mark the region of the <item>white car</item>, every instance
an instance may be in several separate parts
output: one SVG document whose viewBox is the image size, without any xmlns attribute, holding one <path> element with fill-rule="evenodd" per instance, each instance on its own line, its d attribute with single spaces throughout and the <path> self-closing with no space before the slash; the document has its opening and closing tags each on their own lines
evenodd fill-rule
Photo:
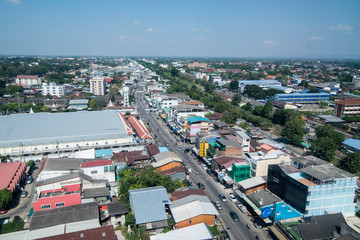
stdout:
<svg viewBox="0 0 360 240">
<path fill-rule="evenodd" d="M 230 193 L 229 198 L 233 203 L 237 203 L 237 201 L 236 197 L 232 194 L 231 195 Z"/>
<path fill-rule="evenodd" d="M 207 170 L 208 169 L 206 165 L 205 164 L 201 164 L 201 167 L 205 170 Z"/>
</svg>

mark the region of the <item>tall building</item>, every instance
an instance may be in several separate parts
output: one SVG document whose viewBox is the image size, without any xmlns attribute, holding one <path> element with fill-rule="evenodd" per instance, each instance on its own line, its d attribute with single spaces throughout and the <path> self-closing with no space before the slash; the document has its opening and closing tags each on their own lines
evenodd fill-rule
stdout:
<svg viewBox="0 0 360 240">
<path fill-rule="evenodd" d="M 335 115 L 340 118 L 352 116 L 356 116 L 360 115 L 360 99 L 342 99 L 344 100 L 335 101 L 336 106 L 335 109 Z"/>
<path fill-rule="evenodd" d="M 129 99 L 129 89 L 128 87 L 124 87 L 123 90 L 123 99 L 124 107 L 128 107 L 130 106 Z"/>
<path fill-rule="evenodd" d="M 50 96 L 55 96 L 60 97 L 64 95 L 65 95 L 65 86 L 61 85 L 57 85 L 54 83 L 43 83 L 42 88 L 42 95 L 45 96 L 48 94 L 52 95 Z"/>
<path fill-rule="evenodd" d="M 101 76 L 94 76 L 90 81 L 90 92 L 95 95 L 105 95 L 106 86 L 105 83 L 105 78 Z"/>
</svg>

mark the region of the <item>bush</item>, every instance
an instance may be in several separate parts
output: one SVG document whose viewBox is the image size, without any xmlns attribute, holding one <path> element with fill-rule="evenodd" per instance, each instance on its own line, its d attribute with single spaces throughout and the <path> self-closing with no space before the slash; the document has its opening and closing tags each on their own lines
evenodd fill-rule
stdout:
<svg viewBox="0 0 360 240">
<path fill-rule="evenodd" d="M 1 232 L 2 234 L 14 232 L 23 230 L 24 228 L 24 224 L 25 224 L 23 220 L 21 220 L 17 222 L 10 222 L 6 224 L 1 225 Z"/>
</svg>

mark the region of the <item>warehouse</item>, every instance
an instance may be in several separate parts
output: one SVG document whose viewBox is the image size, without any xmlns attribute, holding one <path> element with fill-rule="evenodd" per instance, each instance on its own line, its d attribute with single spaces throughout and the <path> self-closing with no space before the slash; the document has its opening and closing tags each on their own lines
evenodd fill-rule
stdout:
<svg viewBox="0 0 360 240">
<path fill-rule="evenodd" d="M 127 131 L 126 124 L 120 113 L 116 111 L 95 111 L 91 112 L 84 111 L 80 112 L 54 113 L 19 114 L 9 115 L 0 117 L 0 155 L 9 155 L 13 157 L 42 154 L 63 152 L 95 148 L 99 149 L 104 148 L 134 145 L 135 143 L 132 133 Z"/>
</svg>

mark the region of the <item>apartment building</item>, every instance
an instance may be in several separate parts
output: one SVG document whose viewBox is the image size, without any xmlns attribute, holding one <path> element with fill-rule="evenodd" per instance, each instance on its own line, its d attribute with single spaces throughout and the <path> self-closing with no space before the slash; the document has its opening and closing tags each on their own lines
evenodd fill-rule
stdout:
<svg viewBox="0 0 360 240">
<path fill-rule="evenodd" d="M 106 87 L 105 78 L 101 76 L 96 76 L 91 79 L 90 80 L 90 92 L 95 95 L 105 95 L 105 94 Z"/>
<path fill-rule="evenodd" d="M 335 115 L 340 118 L 351 116 L 355 116 L 360 115 L 360 99 L 342 99 L 344 100 L 335 101 Z"/>
<path fill-rule="evenodd" d="M 52 96 L 54 96 L 61 97 L 65 95 L 65 86 L 63 85 L 56 85 L 56 83 L 43 83 L 42 88 L 42 95 L 45 96 L 48 94 Z"/>
</svg>

